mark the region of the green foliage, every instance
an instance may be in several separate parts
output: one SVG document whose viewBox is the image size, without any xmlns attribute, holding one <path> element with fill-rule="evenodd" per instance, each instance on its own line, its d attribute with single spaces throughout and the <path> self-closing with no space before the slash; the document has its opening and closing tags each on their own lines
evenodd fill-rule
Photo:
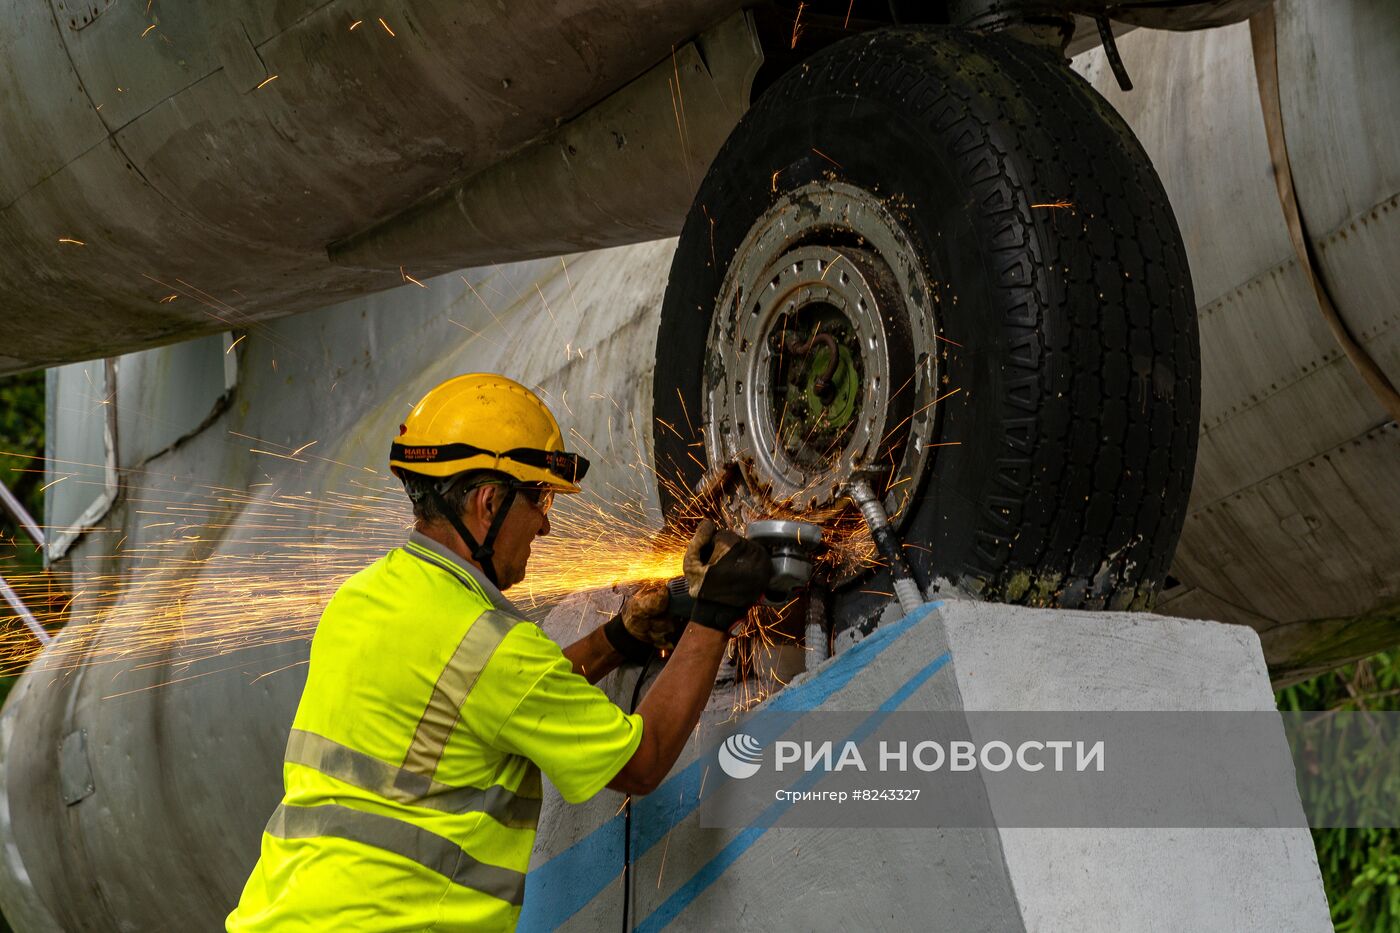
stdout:
<svg viewBox="0 0 1400 933">
<path fill-rule="evenodd" d="M 42 500 L 44 440 L 45 376 L 41 371 L 0 379 L 0 481 L 4 482 L 37 520 L 42 521 Z M 0 573 L 36 571 L 42 560 L 26 538 L 17 539 L 18 525 L 0 508 Z"/>
<path fill-rule="evenodd" d="M 1325 828 L 1312 831 L 1333 922 L 1338 933 L 1375 933 L 1400 930 L 1400 830 L 1385 828 Z M 1336 710 L 1341 711 L 1400 711 L 1400 652 L 1381 654 L 1278 691 L 1278 709 L 1286 711 Z M 1377 759 L 1373 768 L 1361 770 L 1369 779 L 1382 780 L 1392 770 Z M 1352 725 L 1360 727 L 1365 723 L 1352 716 Z"/>
<path fill-rule="evenodd" d="M 44 452 L 45 395 L 45 374 L 40 371 L 0 379 L 0 477 L 38 521 L 42 521 L 42 459 Z M 42 567 L 42 557 L 28 539 L 19 534 L 17 525 L 4 509 L 0 507 L 0 575 L 11 576 L 36 572 Z M 2 677 L 0 681 L 0 703 L 14 684 L 14 677 Z M 10 614 L 8 607 L 0 603 L 0 618 Z"/>
<path fill-rule="evenodd" d="M 0 478 L 21 501 L 37 521 L 43 522 L 42 492 L 43 478 L 41 459 L 44 453 L 45 409 L 45 375 L 42 370 L 0 379 Z M 18 529 L 4 509 L 0 507 L 0 575 L 37 571 L 42 564 L 42 558 L 25 537 L 17 539 Z M 0 704 L 8 694 L 17 678 L 4 676 L 0 681 Z M 0 915 L 0 933 L 8 933 L 13 927 Z"/>
<path fill-rule="evenodd" d="M 0 477 L 22 501 L 34 516 L 42 513 L 42 499 L 39 490 L 43 482 L 41 462 L 30 458 L 42 458 L 44 450 L 45 377 L 42 370 L 0 379 Z"/>
</svg>

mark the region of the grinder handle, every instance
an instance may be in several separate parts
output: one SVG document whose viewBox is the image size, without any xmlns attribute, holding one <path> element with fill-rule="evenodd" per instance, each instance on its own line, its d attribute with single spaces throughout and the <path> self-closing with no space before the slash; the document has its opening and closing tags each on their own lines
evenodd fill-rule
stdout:
<svg viewBox="0 0 1400 933">
<path fill-rule="evenodd" d="M 684 576 L 678 576 L 667 581 L 666 585 L 669 599 L 667 612 L 677 619 L 684 620 L 689 619 L 695 604 L 694 598 L 689 594 L 687 582 Z"/>
</svg>

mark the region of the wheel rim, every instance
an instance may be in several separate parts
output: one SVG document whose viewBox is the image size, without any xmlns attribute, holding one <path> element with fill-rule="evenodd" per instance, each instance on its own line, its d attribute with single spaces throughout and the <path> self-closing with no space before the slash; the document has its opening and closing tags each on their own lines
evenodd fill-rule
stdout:
<svg viewBox="0 0 1400 933">
<path fill-rule="evenodd" d="M 885 493 L 886 508 L 897 522 L 905 516 L 929 456 L 937 420 L 932 404 L 937 378 L 934 297 L 915 249 L 891 212 L 867 191 L 846 183 L 805 185 L 784 195 L 754 224 L 736 252 L 721 290 L 709 335 L 703 391 L 706 454 L 711 465 L 737 463 L 744 481 L 729 488 L 723 503 L 727 518 L 735 523 L 776 514 L 829 518 L 843 507 L 843 486 L 856 471 L 869 471 Z"/>
</svg>

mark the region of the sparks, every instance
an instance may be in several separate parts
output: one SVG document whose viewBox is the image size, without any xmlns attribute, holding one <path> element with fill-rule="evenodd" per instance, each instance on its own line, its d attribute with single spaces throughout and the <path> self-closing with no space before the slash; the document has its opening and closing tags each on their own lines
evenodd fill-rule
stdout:
<svg viewBox="0 0 1400 933">
<path fill-rule="evenodd" d="M 156 28 L 156 24 L 150 24 L 141 34 L 142 39 L 153 30 Z"/>
<path fill-rule="evenodd" d="M 396 35 L 394 32 L 382 17 L 378 18 L 378 22 L 388 34 L 392 37 Z"/>
<path fill-rule="evenodd" d="M 119 528 L 94 528 L 88 534 L 122 537 L 98 562 L 62 565 L 9 580 L 44 627 L 63 633 L 44 651 L 17 621 L 0 616 L 0 674 L 31 666 L 56 673 L 94 665 L 112 665 L 114 696 L 132 685 L 118 680 L 128 671 L 161 670 L 163 683 L 132 688 L 148 689 L 222 671 L 242 671 L 254 679 L 299 666 L 327 599 L 344 580 L 401 544 L 413 522 L 401 490 L 389 476 L 369 469 L 370 476 L 319 492 L 289 490 L 276 477 L 237 488 L 198 484 L 180 477 L 178 495 L 167 489 L 177 478 L 162 475 L 159 487 L 142 487 L 139 471 L 123 472 L 121 483 L 129 520 L 142 530 L 134 545 Z M 635 489 L 607 486 L 558 500 L 549 517 L 555 532 L 535 541 L 526 581 L 509 595 L 526 609 L 539 609 L 569 595 L 606 592 L 617 584 L 665 580 L 679 575 L 691 528 L 703 516 L 715 517 L 727 485 L 722 481 L 693 490 L 653 471 L 636 418 L 613 398 L 589 396 L 615 408 L 634 450 L 627 475 L 648 478 Z M 796 641 L 779 629 L 786 608 L 755 608 L 744 625 L 732 666 L 741 687 L 736 709 L 747 708 L 783 686 L 768 670 L 773 650 Z M 841 580 L 879 564 L 875 549 L 859 513 L 837 502 L 821 517 L 829 546 L 818 558 L 819 573 Z M 303 464 L 315 462 L 359 469 L 316 453 L 318 442 L 283 443 L 229 431 L 259 455 Z M 674 504 L 669 524 L 661 525 L 651 504 L 651 483 L 661 484 Z M 62 481 L 86 482 L 72 465 L 50 459 L 44 470 Z M 571 428 L 571 443 L 601 460 L 605 455 Z M 258 647 L 256 671 L 237 661 L 238 653 Z M 780 508 L 767 517 L 812 518 L 796 508 Z M 757 516 L 732 516 L 725 523 L 737 524 Z M 608 450 L 626 449 L 621 438 Z"/>
<path fill-rule="evenodd" d="M 85 242 L 75 238 L 67 237 L 60 237 L 57 241 L 61 244 L 68 244 L 72 245 L 85 246 Z"/>
<path fill-rule="evenodd" d="M 805 26 L 801 24 L 801 20 L 806 4 L 805 2 L 799 2 L 793 24 L 790 48 L 795 49 L 804 30 Z"/>
<path fill-rule="evenodd" d="M 362 20 L 355 20 L 349 27 L 349 31 L 353 31 L 362 24 Z"/>
<path fill-rule="evenodd" d="M 168 494 L 123 483 L 146 543 L 114 549 L 113 556 L 123 566 L 114 572 L 93 572 L 93 567 L 56 569 L 12 577 L 10 582 L 43 623 L 65 631 L 41 659 L 44 670 L 60 670 L 118 661 L 135 670 L 161 666 L 177 648 L 183 663 L 221 658 L 251 647 L 308 641 L 327 598 L 343 580 L 401 543 L 411 520 L 401 493 L 382 475 L 370 483 L 318 494 L 278 492 L 258 483 L 241 492 L 211 485 L 203 498 L 164 500 Z M 641 494 L 622 505 L 586 494 L 558 504 L 550 516 L 559 532 L 536 541 L 523 604 L 534 607 L 581 591 L 605 589 L 620 582 L 666 579 L 680 574 L 685 538 L 653 528 Z M 13 673 L 36 660 L 40 647 L 8 618 L 0 619 L 0 671 Z M 255 452 L 284 459 L 335 461 L 313 455 L 315 441 L 288 448 L 264 440 Z M 212 555 L 198 550 L 206 528 L 225 546 Z M 59 602 L 59 595 L 79 589 L 80 595 Z"/>
<path fill-rule="evenodd" d="M 401 280 L 414 284 L 421 288 L 428 288 L 423 283 L 407 273 L 402 265 L 400 266 Z"/>
<path fill-rule="evenodd" d="M 1035 203 L 1029 205 L 1034 209 L 1064 209 L 1073 208 L 1073 202 L 1068 200 L 1059 200 L 1051 202 Z"/>
<path fill-rule="evenodd" d="M 689 149 L 687 129 L 688 125 L 685 114 L 679 66 L 673 45 L 671 52 L 671 57 L 673 68 L 673 77 L 668 79 L 668 84 L 671 94 L 674 114 L 677 127 L 681 154 L 688 181 L 693 176 L 689 157 Z"/>
<path fill-rule="evenodd" d="M 271 74 L 258 84 L 255 89 L 261 89 L 273 81 L 275 81 L 280 76 L 276 74 Z"/>
</svg>

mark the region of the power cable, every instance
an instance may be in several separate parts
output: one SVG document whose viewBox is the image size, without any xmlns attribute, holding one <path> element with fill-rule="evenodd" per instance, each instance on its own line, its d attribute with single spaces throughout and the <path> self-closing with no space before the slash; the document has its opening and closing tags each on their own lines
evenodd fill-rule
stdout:
<svg viewBox="0 0 1400 933">
<path fill-rule="evenodd" d="M 631 933 L 630 916 L 631 882 L 631 848 L 630 844 L 632 832 L 632 798 L 629 793 L 624 805 L 624 848 L 622 929 L 623 933 Z M 634 687 L 629 708 L 629 714 L 635 714 L 642 686 L 649 671 L 652 661 L 656 656 L 654 651 L 642 665 Z"/>
</svg>

